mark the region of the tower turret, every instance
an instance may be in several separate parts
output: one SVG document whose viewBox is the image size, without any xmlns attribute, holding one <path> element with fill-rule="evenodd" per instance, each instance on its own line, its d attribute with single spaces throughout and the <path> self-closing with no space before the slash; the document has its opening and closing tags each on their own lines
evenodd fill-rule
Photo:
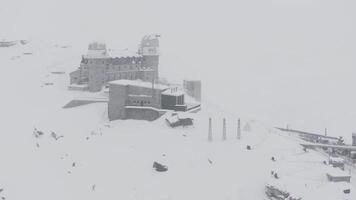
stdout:
<svg viewBox="0 0 356 200">
<path fill-rule="evenodd" d="M 147 35 L 143 37 L 139 46 L 139 48 L 138 53 L 143 56 L 143 61 L 142 63 L 143 67 L 150 68 L 154 71 L 154 79 L 157 79 L 158 77 L 159 54 L 159 39 L 160 35 L 154 34 L 150 34 L 152 35 Z"/>
</svg>

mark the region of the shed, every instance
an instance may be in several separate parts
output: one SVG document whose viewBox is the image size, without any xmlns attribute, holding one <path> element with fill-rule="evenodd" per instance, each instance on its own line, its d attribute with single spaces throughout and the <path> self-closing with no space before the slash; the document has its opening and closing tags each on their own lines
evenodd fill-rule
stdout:
<svg viewBox="0 0 356 200">
<path fill-rule="evenodd" d="M 333 167 L 337 167 L 343 169 L 344 169 L 344 159 L 339 157 L 332 157 L 332 155 L 329 159 L 329 164 L 333 166 Z"/>
<path fill-rule="evenodd" d="M 333 182 L 350 182 L 351 177 L 352 176 L 343 171 L 339 169 L 335 168 L 329 168 L 328 172 L 326 174 L 328 181 Z"/>
<path fill-rule="evenodd" d="M 167 117 L 166 120 L 169 125 L 173 128 L 176 127 L 181 126 L 186 127 L 184 126 L 189 126 L 193 125 L 193 118 L 188 116 L 188 115 L 179 114 L 175 113 L 172 113 L 171 116 Z"/>
</svg>

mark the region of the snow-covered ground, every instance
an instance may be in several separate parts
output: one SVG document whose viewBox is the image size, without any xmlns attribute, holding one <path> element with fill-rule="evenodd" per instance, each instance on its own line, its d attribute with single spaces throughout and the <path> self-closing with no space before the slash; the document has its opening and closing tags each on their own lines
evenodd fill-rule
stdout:
<svg viewBox="0 0 356 200">
<path fill-rule="evenodd" d="M 61 108 L 73 97 L 90 94 L 67 90 L 69 78 L 68 73 L 79 65 L 82 51 L 74 47 L 62 48 L 51 43 L 30 41 L 26 46 L 19 45 L 9 48 L 0 48 L 0 65 L 3 70 L 0 76 L 0 87 L 2 94 L 0 108 L 1 131 L 0 136 L 0 188 L 4 189 L 0 194 L 8 199 L 62 199 L 143 199 L 152 200 L 211 199 L 247 199 L 256 200 L 267 199 L 264 193 L 264 186 L 268 183 L 284 186 L 303 199 L 317 200 L 356 199 L 354 181 L 350 184 L 329 183 L 325 173 L 330 169 L 322 163 L 328 158 L 315 151 L 304 152 L 297 139 L 274 130 L 272 124 L 266 124 L 256 119 L 242 118 L 242 128 L 248 122 L 252 131 L 243 131 L 241 140 L 236 140 L 236 127 L 237 115 L 229 113 L 214 105 L 204 104 L 201 112 L 195 115 L 195 127 L 170 129 L 163 118 L 153 122 L 129 120 L 109 122 L 107 118 L 107 104 L 97 103 L 69 109 Z M 154 160 L 168 166 L 168 172 L 154 172 L 152 168 Z M 209 117 L 213 117 L 213 143 L 207 140 Z M 225 116 L 227 120 L 227 140 L 222 142 L 222 120 Z M 36 138 L 33 133 L 35 128 L 43 132 L 43 136 Z M 63 137 L 57 140 L 50 136 L 52 132 Z M 280 179 L 274 179 L 271 175 L 271 171 L 277 172 Z M 351 188 L 351 194 L 344 195 L 342 190 Z M 52 74 L 59 71 L 67 72 L 64 74 Z M 251 146 L 253 150 L 246 150 L 247 145 Z M 272 155 L 276 161 L 271 160 Z"/>
</svg>

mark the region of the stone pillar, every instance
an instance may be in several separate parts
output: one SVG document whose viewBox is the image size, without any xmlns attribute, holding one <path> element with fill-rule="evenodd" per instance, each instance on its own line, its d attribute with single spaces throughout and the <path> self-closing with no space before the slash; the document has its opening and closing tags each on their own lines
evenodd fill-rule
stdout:
<svg viewBox="0 0 356 200">
<path fill-rule="evenodd" d="M 224 117 L 223 122 L 223 129 L 222 140 L 225 141 L 226 139 L 226 120 Z"/>
<path fill-rule="evenodd" d="M 208 140 L 210 142 L 212 142 L 213 138 L 212 137 L 212 120 L 213 119 L 209 118 L 209 125 Z"/>
<path fill-rule="evenodd" d="M 241 137 L 241 132 L 240 119 L 238 119 L 237 126 L 237 139 L 239 140 Z"/>
</svg>

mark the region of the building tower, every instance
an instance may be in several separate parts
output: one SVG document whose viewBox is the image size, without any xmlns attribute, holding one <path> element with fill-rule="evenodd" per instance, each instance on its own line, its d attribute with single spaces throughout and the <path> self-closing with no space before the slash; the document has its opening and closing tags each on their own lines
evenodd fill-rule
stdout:
<svg viewBox="0 0 356 200">
<path fill-rule="evenodd" d="M 143 56 L 142 66 L 146 68 L 152 68 L 154 75 L 153 79 L 158 79 L 159 75 L 158 73 L 159 57 L 159 39 L 160 35 L 153 34 L 151 35 L 147 35 L 143 37 L 139 46 L 138 53 Z"/>
<path fill-rule="evenodd" d="M 356 133 L 352 133 L 352 145 L 355 146 L 356 146 Z"/>
</svg>

